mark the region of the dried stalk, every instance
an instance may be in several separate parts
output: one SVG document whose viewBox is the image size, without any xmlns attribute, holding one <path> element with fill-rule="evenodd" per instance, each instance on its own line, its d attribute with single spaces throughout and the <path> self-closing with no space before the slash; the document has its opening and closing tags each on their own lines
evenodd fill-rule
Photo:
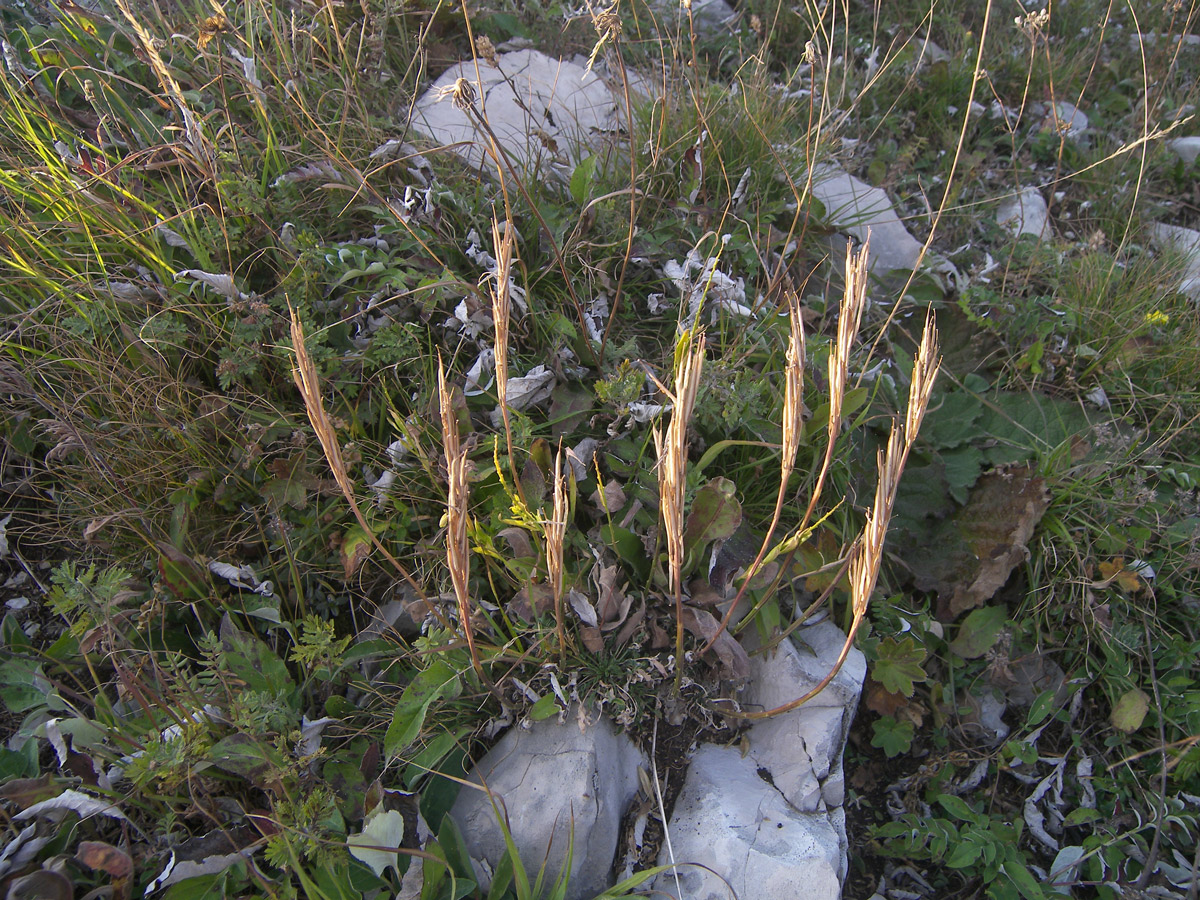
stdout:
<svg viewBox="0 0 1200 900">
<path fill-rule="evenodd" d="M 674 407 L 665 439 L 656 424 L 653 434 L 657 454 L 660 501 L 668 552 L 670 587 L 675 601 L 676 627 L 675 657 L 677 690 L 681 683 L 683 663 L 682 570 L 684 559 L 684 491 L 687 467 L 687 431 L 697 395 L 705 353 L 706 338 L 702 333 L 694 347 L 677 349 L 673 401 Z M 689 340 L 691 335 L 688 331 L 682 340 Z"/>
<path fill-rule="evenodd" d="M 467 511 L 468 490 L 466 472 L 467 457 L 461 446 L 458 427 L 450 393 L 447 387 L 443 363 L 439 353 L 438 386 L 448 483 L 446 550 L 448 565 L 457 602 L 460 622 L 468 647 L 473 666 L 482 683 L 491 685 L 483 670 L 476 646 L 470 617 L 471 607 L 468 589 L 469 563 L 469 549 L 467 531 L 468 516 Z"/>
<path fill-rule="evenodd" d="M 567 484 L 562 472 L 563 453 L 561 446 L 555 462 L 552 517 L 543 524 L 547 547 L 547 570 L 554 601 L 556 627 L 560 657 L 565 656 L 566 644 L 563 606 L 564 568 L 563 564 L 565 536 L 568 514 Z"/>
<path fill-rule="evenodd" d="M 839 317 L 837 337 L 828 361 L 828 371 L 830 390 L 830 409 L 827 433 L 827 446 L 818 478 L 798 531 L 802 532 L 807 527 L 823 489 L 824 482 L 831 465 L 837 439 L 840 433 L 842 413 L 851 350 L 859 331 L 866 302 L 868 283 L 867 263 L 869 256 L 870 232 L 856 255 L 848 244 L 847 251 L 844 294 Z"/>
<path fill-rule="evenodd" d="M 492 234 L 497 266 L 495 281 L 492 291 L 492 308 L 495 333 L 494 340 L 494 357 L 498 400 L 504 425 L 510 469 L 515 475 L 511 426 L 507 402 L 508 392 L 508 357 L 511 308 L 510 290 L 514 240 L 514 227 L 511 219 L 507 219 L 503 235 L 501 237 L 499 222 L 493 217 Z M 519 487 L 520 480 L 516 479 Z"/>
<path fill-rule="evenodd" d="M 803 404 L 802 400 L 805 358 L 805 339 L 799 298 L 792 292 L 788 297 L 790 333 L 786 357 L 785 380 L 785 396 L 783 410 L 780 482 L 773 516 L 756 558 L 746 572 L 741 585 L 714 634 L 699 651 L 701 655 L 709 650 L 729 625 L 732 618 L 768 550 L 781 516 L 787 493 L 787 486 L 794 469 L 803 426 Z"/>
<path fill-rule="evenodd" d="M 739 712 L 731 715 L 746 719 L 761 719 L 791 711 L 819 694 L 837 675 L 849 654 L 857 632 L 868 610 L 871 596 L 876 585 L 886 536 L 901 475 L 925 414 L 940 362 L 937 356 L 938 349 L 936 328 L 931 312 L 927 318 L 911 381 L 905 421 L 894 425 L 886 449 L 878 454 L 879 477 L 873 506 L 867 517 L 859 549 L 850 563 L 850 582 L 853 617 L 844 645 L 830 672 L 812 689 L 796 700 L 773 709 L 751 713 Z"/>
<path fill-rule="evenodd" d="M 430 601 L 421 586 L 408 571 L 378 540 L 356 501 L 353 485 L 350 481 L 333 426 L 324 408 L 317 371 L 306 349 L 304 330 L 294 309 L 288 305 L 291 319 L 290 332 L 296 359 L 293 371 L 293 378 L 304 400 L 308 417 L 320 442 L 324 455 L 336 482 L 358 523 L 375 546 L 408 584 L 425 605 L 427 612 L 436 617 L 443 626 L 450 627 L 445 617 Z"/>
</svg>

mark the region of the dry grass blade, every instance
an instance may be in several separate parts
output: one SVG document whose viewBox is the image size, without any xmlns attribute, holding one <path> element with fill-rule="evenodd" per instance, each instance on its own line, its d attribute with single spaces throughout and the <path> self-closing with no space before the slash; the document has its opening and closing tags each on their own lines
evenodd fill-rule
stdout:
<svg viewBox="0 0 1200 900">
<path fill-rule="evenodd" d="M 467 510 L 468 494 L 466 470 L 467 459 L 460 442 L 457 420 L 450 393 L 447 387 L 444 367 L 439 353 L 438 387 L 448 483 L 446 551 L 447 560 L 458 608 L 461 627 L 468 646 L 473 667 L 483 683 L 490 684 L 483 670 L 476 645 L 470 616 L 471 610 L 468 581 L 470 560 L 467 530 L 468 516 Z"/>
<path fill-rule="evenodd" d="M 690 340 L 691 332 L 683 336 L 676 360 L 673 400 L 674 407 L 665 439 L 656 425 L 653 434 L 657 454 L 660 501 L 668 552 L 670 587 L 675 602 L 676 622 L 676 686 L 681 682 L 683 659 L 682 587 L 684 555 L 684 492 L 687 468 L 687 432 L 698 391 L 706 344 L 705 336 L 701 334 L 694 347 L 682 347 L 683 342 Z"/>
<path fill-rule="evenodd" d="M 563 452 L 561 446 L 555 462 L 552 516 L 543 524 L 547 545 L 547 568 L 554 601 L 556 626 L 560 655 L 565 654 L 566 644 L 563 607 L 564 567 L 564 547 L 568 513 L 567 483 L 562 471 Z"/>
<path fill-rule="evenodd" d="M 869 511 L 857 551 L 850 563 L 849 575 L 853 618 L 843 647 L 831 670 L 813 689 L 794 701 L 770 710 L 735 715 L 749 719 L 768 718 L 797 708 L 820 693 L 837 675 L 849 654 L 857 632 L 869 607 L 870 599 L 876 585 L 883 554 L 883 549 L 901 475 L 928 405 L 934 381 L 940 365 L 936 329 L 931 313 L 927 318 L 924 332 L 914 368 L 905 423 L 894 425 L 885 451 L 880 452 L 877 460 L 879 475 L 873 506 Z"/>
<path fill-rule="evenodd" d="M 348 475 L 334 428 L 325 410 L 321 394 L 318 374 L 306 347 L 304 330 L 294 309 L 289 306 L 291 337 L 296 358 L 293 377 L 305 403 L 306 411 L 336 482 L 359 524 L 377 548 L 425 604 L 428 611 L 438 618 L 441 624 L 449 626 L 444 617 L 428 599 L 422 587 L 407 570 L 380 542 L 367 522 L 355 498 L 353 486 Z"/>
<path fill-rule="evenodd" d="M 505 430 L 506 444 L 510 470 L 515 472 L 511 426 L 507 402 L 509 369 L 508 365 L 509 333 L 511 314 L 511 298 L 510 293 L 514 243 L 514 227 L 511 219 L 506 219 L 502 236 L 499 222 L 493 217 L 492 234 L 497 266 L 492 294 L 493 319 L 495 332 L 494 347 L 494 357 L 498 402 Z M 519 491 L 521 483 L 517 478 Z"/>
</svg>

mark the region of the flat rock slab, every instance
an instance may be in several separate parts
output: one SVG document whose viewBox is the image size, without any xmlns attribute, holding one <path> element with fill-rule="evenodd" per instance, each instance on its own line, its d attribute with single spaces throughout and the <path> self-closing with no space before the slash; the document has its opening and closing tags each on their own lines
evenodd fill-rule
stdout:
<svg viewBox="0 0 1200 900">
<path fill-rule="evenodd" d="M 731 896 L 769 900 L 836 900 L 840 895 L 842 858 L 838 829 L 827 814 L 802 812 L 791 807 L 779 791 L 759 776 L 756 762 L 735 748 L 704 745 L 695 754 L 668 829 L 677 873 L 665 872 L 656 879 L 653 889 L 678 900 L 727 900 Z M 664 864 L 671 862 L 665 847 L 657 862 Z M 706 868 L 683 863 L 702 863 Z"/>
<path fill-rule="evenodd" d="M 568 177 L 597 134 L 611 128 L 620 103 L 602 79 L 574 63 L 557 60 L 535 50 L 518 50 L 498 55 L 496 66 L 468 60 L 452 66 L 417 100 L 411 124 L 414 128 L 451 149 L 470 164 L 495 173 L 497 163 L 487 155 L 491 137 L 475 116 L 454 105 L 451 94 L 457 81 L 464 78 L 475 93 L 474 111 L 484 118 L 520 174 Z"/>
<path fill-rule="evenodd" d="M 998 224 L 1008 227 L 1018 235 L 1031 235 L 1040 240 L 1048 236 L 1049 230 L 1049 217 L 1047 204 L 1038 190 L 1032 187 L 1027 187 L 1017 194 L 1002 201 L 997 209 L 996 220 Z"/>
<path fill-rule="evenodd" d="M 767 773 L 788 802 L 800 811 L 813 812 L 841 807 L 844 800 L 843 751 L 866 674 L 866 659 L 860 650 L 852 648 L 844 665 L 826 688 L 799 708 L 755 723 L 748 732 L 749 752 L 759 768 Z M 751 655 L 751 675 L 739 701 L 746 711 L 767 710 L 785 706 L 817 686 L 832 668 L 844 644 L 845 635 L 830 622 L 798 629 L 793 640 L 784 641 L 774 653 Z M 840 837 L 844 849 L 844 832 Z"/>
<path fill-rule="evenodd" d="M 896 213 L 888 196 L 882 189 L 873 187 L 833 165 L 823 164 L 813 167 L 812 194 L 824 205 L 827 220 L 863 241 L 871 234 L 871 255 L 867 264 L 872 275 L 881 276 L 892 270 L 915 270 L 923 246 L 907 230 Z"/>
<path fill-rule="evenodd" d="M 552 719 L 537 723 L 527 730 L 516 728 L 509 731 L 477 765 L 468 779 L 479 785 L 485 780 L 499 807 L 507 813 L 510 832 L 531 880 L 545 862 L 548 885 L 562 870 L 573 831 L 571 874 L 566 900 L 582 900 L 608 889 L 618 841 L 621 819 L 639 789 L 637 770 L 646 761 L 628 738 L 602 719 L 582 731 L 571 715 L 563 725 Z M 493 871 L 507 848 L 492 805 L 484 792 L 463 787 L 450 813 L 461 831 L 472 859 L 486 861 Z"/>
</svg>

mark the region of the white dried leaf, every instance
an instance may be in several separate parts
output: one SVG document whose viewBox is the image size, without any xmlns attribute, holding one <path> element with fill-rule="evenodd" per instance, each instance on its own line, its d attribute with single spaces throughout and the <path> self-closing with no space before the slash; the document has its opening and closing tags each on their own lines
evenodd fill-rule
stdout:
<svg viewBox="0 0 1200 900">
<path fill-rule="evenodd" d="M 10 552 L 9 544 L 7 539 L 6 528 L 12 517 L 11 513 L 0 520 L 0 559 L 6 558 Z"/>
<path fill-rule="evenodd" d="M 327 716 L 311 722 L 305 714 L 302 718 L 301 738 L 296 747 L 296 755 L 301 757 L 314 755 L 320 749 L 322 732 L 327 725 L 338 720 Z"/>
<path fill-rule="evenodd" d="M 254 851 L 248 848 L 235 853 L 212 855 L 197 861 L 185 860 L 177 861 L 173 850 L 167 864 L 159 875 L 148 884 L 143 896 L 148 897 L 156 891 L 191 878 L 219 874 L 239 862 L 250 858 Z"/>
<path fill-rule="evenodd" d="M 566 453 L 567 461 L 576 480 L 581 481 L 586 479 L 592 466 L 596 451 L 599 446 L 599 441 L 594 438 L 584 438 L 573 448 L 569 448 Z"/>
<path fill-rule="evenodd" d="M 155 228 L 156 232 L 160 235 L 168 246 L 178 249 L 183 249 L 191 252 L 191 248 L 185 239 L 162 221 L 156 224 Z"/>
<path fill-rule="evenodd" d="M 475 361 L 465 375 L 464 394 L 468 396 L 476 396 L 484 393 L 491 387 L 493 379 L 487 376 L 495 369 L 495 360 L 494 351 L 490 348 L 485 348 L 480 352 Z M 487 384 L 482 383 L 487 377 Z"/>
<path fill-rule="evenodd" d="M 209 562 L 208 567 L 211 572 L 227 580 L 231 586 L 241 589 L 248 590 L 268 598 L 273 597 L 273 583 L 269 581 L 260 581 L 252 567 L 245 565 L 239 567 L 213 560 Z"/>
<path fill-rule="evenodd" d="M 58 763 L 60 768 L 65 765 L 70 754 L 57 724 L 59 720 L 58 718 L 50 718 L 42 726 L 46 738 L 49 742 L 54 750 L 58 759 Z"/>
<path fill-rule="evenodd" d="M 553 391 L 556 381 L 555 374 L 544 365 L 538 365 L 526 375 L 511 379 L 508 383 L 508 405 L 510 409 L 525 410 L 549 398 Z"/>
<path fill-rule="evenodd" d="M 23 829 L 0 850 L 0 878 L 12 869 L 18 871 L 35 860 L 38 853 L 54 836 L 35 837 L 38 825 L 30 824 Z"/>
<path fill-rule="evenodd" d="M 254 87 L 261 98 L 263 95 L 263 86 L 257 74 L 256 59 L 252 56 L 247 56 L 242 54 L 234 47 L 230 47 L 230 51 L 231 55 L 242 67 L 244 78 Z"/>
<path fill-rule="evenodd" d="M 196 269 L 184 269 L 174 273 L 174 278 L 177 282 L 186 278 L 200 283 L 217 293 L 231 300 L 240 299 L 247 299 L 247 295 L 243 293 L 237 288 L 231 275 L 220 273 L 211 273 Z"/>
<path fill-rule="evenodd" d="M 633 421 L 640 424 L 645 424 L 659 417 L 671 407 L 667 405 L 640 401 L 633 401 L 628 406 L 628 411 Z"/>
<path fill-rule="evenodd" d="M 594 628 L 599 626 L 597 613 L 594 607 L 586 596 L 581 592 L 575 589 L 570 589 L 567 595 L 568 604 L 584 624 Z"/>
<path fill-rule="evenodd" d="M 113 804 L 72 789 L 68 789 L 56 797 L 32 805 L 13 816 L 14 820 L 20 821 L 38 816 L 42 816 L 56 820 L 61 818 L 67 812 L 74 812 L 82 817 L 97 815 L 103 815 L 122 820 L 126 819 L 125 815 Z"/>
<path fill-rule="evenodd" d="M 327 182 L 344 183 L 345 179 L 341 172 L 328 161 L 305 164 L 278 177 L 269 185 L 274 188 L 284 184 L 289 184 L 321 179 Z"/>
</svg>

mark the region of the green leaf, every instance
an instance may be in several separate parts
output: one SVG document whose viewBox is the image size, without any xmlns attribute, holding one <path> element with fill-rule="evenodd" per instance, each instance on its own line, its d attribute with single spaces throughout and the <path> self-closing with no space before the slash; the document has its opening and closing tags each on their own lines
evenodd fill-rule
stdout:
<svg viewBox="0 0 1200 900">
<path fill-rule="evenodd" d="M 298 691 L 283 661 L 259 638 L 237 628 L 228 612 L 223 618 L 219 630 L 222 662 L 232 675 L 241 681 L 247 690 L 261 692 L 272 697 L 283 697 L 294 709 L 298 702 Z"/>
<path fill-rule="evenodd" d="M 1026 727 L 1035 727 L 1054 711 L 1056 704 L 1057 690 L 1049 689 L 1040 693 L 1031 706 L 1026 719 Z"/>
<path fill-rule="evenodd" d="M 569 186 L 570 192 L 576 203 L 583 205 L 587 199 L 589 191 L 593 181 L 596 165 L 597 157 L 593 155 L 585 158 L 576 166 L 570 179 Z"/>
<path fill-rule="evenodd" d="M 16 658 L 0 664 L 0 699 L 11 713 L 20 713 L 44 705 L 53 688 L 43 674 L 40 666 L 30 660 Z"/>
<path fill-rule="evenodd" d="M 915 730 L 913 724 L 908 721 L 898 722 L 890 716 L 883 716 L 873 724 L 874 735 L 871 742 L 872 746 L 883 750 L 889 759 L 906 752 L 910 749 Z"/>
<path fill-rule="evenodd" d="M 906 698 L 914 694 L 914 682 L 925 682 L 926 674 L 922 667 L 926 654 L 925 648 L 918 645 L 912 637 L 905 637 L 901 642 L 892 637 L 888 637 L 881 642 L 876 651 L 877 657 L 872 669 L 872 676 L 886 691 L 903 694 Z"/>
<path fill-rule="evenodd" d="M 392 722 L 385 735 L 384 742 L 385 755 L 390 759 L 398 755 L 414 742 L 419 734 L 429 707 L 434 701 L 443 697 L 458 696 L 462 688 L 457 671 L 443 660 L 438 659 L 417 675 L 405 689 L 395 709 Z"/>
<path fill-rule="evenodd" d="M 984 434 L 976 424 L 985 408 L 981 399 L 966 393 L 956 391 L 943 394 L 932 399 L 929 411 L 922 424 L 920 437 L 938 450 L 948 450 L 980 438 Z"/>
<path fill-rule="evenodd" d="M 393 868 L 397 875 L 401 874 L 399 867 L 399 849 L 404 837 L 404 820 L 402 814 L 394 809 L 382 812 L 377 812 L 368 819 L 362 832 L 348 837 L 347 843 L 350 854 L 370 867 L 375 874 L 382 878 L 389 867 Z"/>
<path fill-rule="evenodd" d="M 1110 717 L 1110 721 L 1114 728 L 1127 733 L 1135 732 L 1140 728 L 1148 711 L 1150 699 L 1146 693 L 1136 688 L 1128 691 L 1119 698 L 1112 710 Z"/>
<path fill-rule="evenodd" d="M 214 765 L 223 770 L 240 776 L 258 787 L 265 787 L 278 782 L 287 768 L 287 760 L 275 748 L 248 735 L 240 732 L 228 736 L 210 748 L 207 755 Z"/>
<path fill-rule="evenodd" d="M 742 509 L 736 497 L 736 485 L 722 476 L 708 481 L 695 495 L 685 529 L 684 537 L 685 555 L 690 558 L 710 542 L 730 538 L 742 522 Z"/>
<path fill-rule="evenodd" d="M 977 844 L 965 841 L 961 841 L 955 844 L 944 864 L 949 868 L 962 869 L 974 865 L 981 855 L 982 847 Z"/>
<path fill-rule="evenodd" d="M 1045 894 L 1028 869 L 1022 862 L 1011 858 L 1001 865 L 1001 870 L 1012 882 L 1025 900 L 1045 900 Z"/>
<path fill-rule="evenodd" d="M 560 708 L 557 705 L 555 696 L 551 693 L 544 696 L 535 703 L 530 710 L 530 717 L 535 721 L 540 721 L 551 717 L 557 714 Z"/>
<path fill-rule="evenodd" d="M 964 620 L 955 639 L 950 645 L 950 649 L 963 659 L 975 659 L 984 655 L 997 641 L 1007 619 L 1006 610 L 1000 607 L 982 607 L 971 612 Z"/>
<path fill-rule="evenodd" d="M 976 822 L 980 818 L 960 796 L 941 794 L 936 798 L 936 802 L 954 819 L 970 823 Z"/>
</svg>

